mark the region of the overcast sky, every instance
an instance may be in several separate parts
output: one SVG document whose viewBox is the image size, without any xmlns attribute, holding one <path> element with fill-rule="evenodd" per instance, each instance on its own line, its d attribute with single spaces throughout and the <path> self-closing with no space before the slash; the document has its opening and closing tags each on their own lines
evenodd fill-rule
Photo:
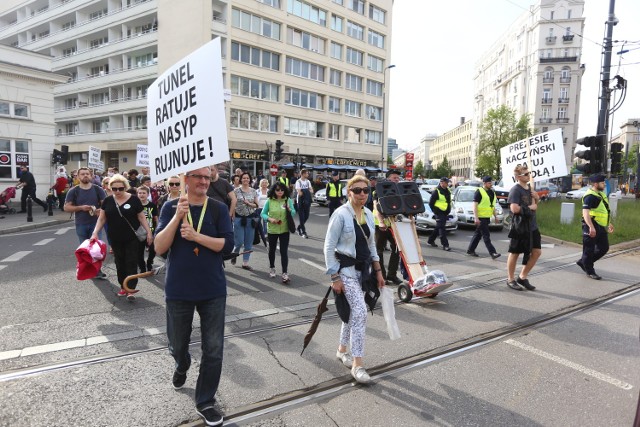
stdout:
<svg viewBox="0 0 640 427">
<path fill-rule="evenodd" d="M 447 1 L 395 0 L 393 10 L 393 29 L 391 61 L 396 67 L 387 71 L 390 94 L 388 137 L 397 139 L 401 148 L 413 149 L 423 136 L 430 133 L 441 134 L 457 126 L 461 117 L 472 118 L 473 108 L 473 76 L 476 63 L 480 57 L 534 1 L 528 0 L 453 0 Z M 640 0 L 616 0 L 615 14 L 619 21 L 613 31 L 613 40 L 635 42 L 624 47 L 630 51 L 622 55 L 615 54 L 620 50 L 620 43 L 614 44 L 612 60 L 611 76 L 620 75 L 629 81 L 627 98 L 619 111 L 615 113 L 612 124 L 615 136 L 619 131 L 619 126 L 628 118 L 640 118 Z M 598 95 L 604 33 L 609 4 L 609 0 L 586 0 L 584 15 L 586 19 L 581 61 L 587 67 L 583 77 L 578 136 L 587 136 L 595 133 L 597 127 Z M 618 69 L 620 59 L 623 65 Z"/>
</svg>

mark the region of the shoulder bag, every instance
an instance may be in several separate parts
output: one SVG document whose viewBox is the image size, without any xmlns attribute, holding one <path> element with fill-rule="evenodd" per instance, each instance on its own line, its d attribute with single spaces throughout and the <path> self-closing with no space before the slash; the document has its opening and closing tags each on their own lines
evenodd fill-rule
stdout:
<svg viewBox="0 0 640 427">
<path fill-rule="evenodd" d="M 294 219 L 289 208 L 289 199 L 287 198 L 285 202 L 286 206 L 285 207 L 287 224 L 290 233 L 295 233 L 296 231 L 296 227 Z"/>
<path fill-rule="evenodd" d="M 146 240 L 147 236 L 147 232 L 141 223 L 138 229 L 134 229 L 129 221 L 122 214 L 119 208 L 119 206 L 116 200 L 114 198 L 114 202 L 118 211 L 120 215 L 127 223 L 134 233 L 137 239 L 141 242 L 147 241 Z"/>
</svg>

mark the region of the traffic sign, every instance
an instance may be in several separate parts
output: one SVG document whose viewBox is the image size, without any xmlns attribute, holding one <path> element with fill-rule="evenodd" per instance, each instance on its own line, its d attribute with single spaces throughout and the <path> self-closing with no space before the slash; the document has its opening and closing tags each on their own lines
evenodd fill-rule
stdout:
<svg viewBox="0 0 640 427">
<path fill-rule="evenodd" d="M 276 176 L 278 171 L 278 166 L 276 164 L 272 164 L 270 167 L 270 172 L 271 176 Z"/>
</svg>

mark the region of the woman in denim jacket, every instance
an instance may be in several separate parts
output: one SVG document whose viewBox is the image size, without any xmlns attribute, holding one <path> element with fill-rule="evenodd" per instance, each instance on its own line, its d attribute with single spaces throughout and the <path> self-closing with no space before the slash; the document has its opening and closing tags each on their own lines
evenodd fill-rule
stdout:
<svg viewBox="0 0 640 427">
<path fill-rule="evenodd" d="M 336 294 L 344 294 L 350 307 L 349 322 L 342 324 L 339 345 L 336 356 L 345 365 L 351 368 L 351 374 L 358 383 L 370 383 L 370 378 L 362 364 L 367 316 L 364 294 L 362 287 L 362 275 L 369 275 L 368 268 L 375 277 L 378 288 L 383 288 L 384 282 L 374 241 L 374 220 L 372 212 L 364 206 L 367 200 L 370 189 L 367 177 L 355 175 L 347 184 L 348 202 L 337 209 L 331 217 L 325 239 L 324 251 L 327 274 L 331 274 L 331 286 Z M 351 355 L 346 349 L 350 343 Z"/>
</svg>

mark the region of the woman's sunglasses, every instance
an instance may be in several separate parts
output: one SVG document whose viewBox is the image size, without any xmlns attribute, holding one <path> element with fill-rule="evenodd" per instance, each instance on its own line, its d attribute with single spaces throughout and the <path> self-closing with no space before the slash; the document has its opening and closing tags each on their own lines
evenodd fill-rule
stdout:
<svg viewBox="0 0 640 427">
<path fill-rule="evenodd" d="M 362 193 L 367 194 L 369 194 L 370 190 L 370 188 L 368 187 L 357 187 L 355 188 L 351 188 L 350 191 L 351 191 L 355 194 L 357 194 L 357 195 Z"/>
<path fill-rule="evenodd" d="M 180 186 L 180 183 L 175 183 L 171 182 L 169 183 L 168 184 L 168 185 L 173 187 L 173 186 L 177 187 Z"/>
<path fill-rule="evenodd" d="M 125 187 L 111 187 L 111 190 L 114 191 L 118 192 L 119 191 L 124 191 L 125 189 Z"/>
</svg>

